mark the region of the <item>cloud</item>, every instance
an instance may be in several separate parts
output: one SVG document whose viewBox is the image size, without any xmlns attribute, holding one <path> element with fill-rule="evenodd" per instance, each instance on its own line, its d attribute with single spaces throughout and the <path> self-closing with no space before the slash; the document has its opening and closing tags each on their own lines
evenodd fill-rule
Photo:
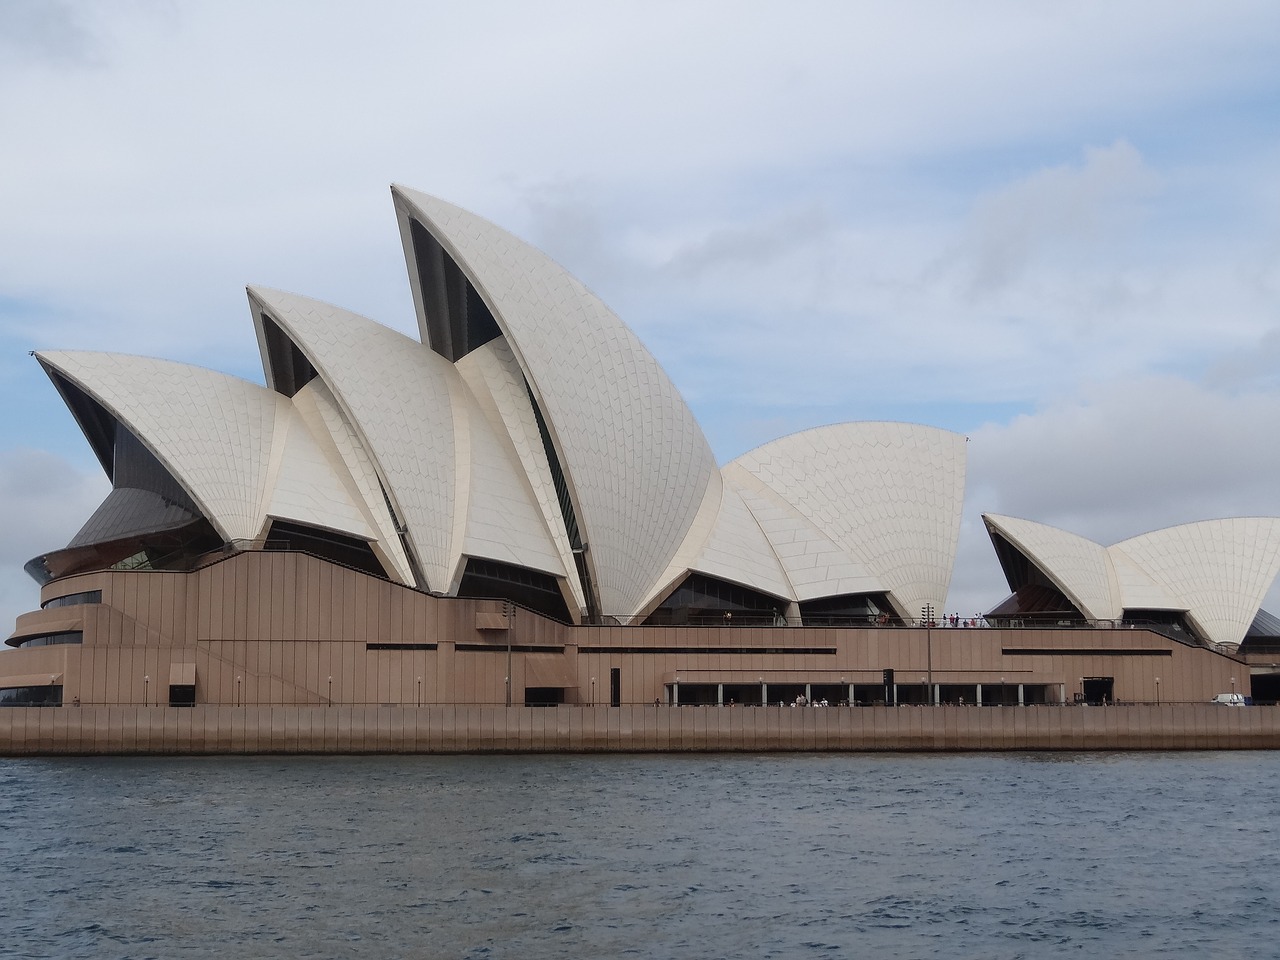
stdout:
<svg viewBox="0 0 1280 960">
<path fill-rule="evenodd" d="M 1108 545 L 1145 532 L 1199 520 L 1232 516 L 1280 516 L 1280 491 L 1273 479 L 1280 474 L 1280 448 L 1270 440 L 1280 433 L 1280 389 L 1228 394 L 1172 377 L 1149 377 L 1088 387 L 1079 394 L 1003 424 L 990 424 L 973 432 L 970 443 L 965 522 L 949 605 L 962 609 L 987 609 L 1003 597 L 1003 579 L 980 517 L 982 513 L 1006 514 L 1048 524 Z M 1267 602 L 1280 609 L 1280 591 L 1274 589 Z"/>
<path fill-rule="evenodd" d="M 1144 203 L 1154 195 L 1161 181 L 1131 144 L 1120 140 L 1106 148 L 1086 148 L 1083 164 L 1049 167 L 980 199 L 958 256 L 971 272 L 970 291 L 979 297 L 1004 288 L 1023 275 L 1029 265 L 1039 259 L 1051 257 L 1057 264 L 1094 263 L 1120 254 L 1143 214 Z"/>
<path fill-rule="evenodd" d="M 20 0 L 4 0 L 0 5 L 0 65 L 8 61 L 11 69 L 16 62 L 52 62 L 63 65 L 87 62 L 94 58 L 96 44 L 91 28 L 87 25 L 84 7 L 64 0 L 42 0 L 38 2 L 24 2 Z"/>
</svg>

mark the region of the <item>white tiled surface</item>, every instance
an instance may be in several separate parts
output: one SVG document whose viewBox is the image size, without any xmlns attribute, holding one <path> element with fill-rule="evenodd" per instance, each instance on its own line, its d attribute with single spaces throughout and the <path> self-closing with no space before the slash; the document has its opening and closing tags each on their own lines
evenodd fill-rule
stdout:
<svg viewBox="0 0 1280 960">
<path fill-rule="evenodd" d="M 104 353 L 44 351 L 37 356 L 84 389 L 136 435 L 185 488 L 220 534 L 229 539 L 251 539 L 259 533 L 265 508 L 268 474 L 279 409 L 289 401 L 259 385 L 210 370 L 163 360 Z"/>
<path fill-rule="evenodd" d="M 419 342 L 345 310 L 296 295 L 251 287 L 255 325 L 265 309 L 320 372 L 292 401 L 252 385 L 174 364 L 115 378 L 94 370 L 106 395 L 134 418 L 229 536 L 253 536 L 268 513 L 369 537 L 404 581 L 413 577 L 381 492 L 385 485 L 431 590 L 454 587 L 466 556 L 487 557 L 564 576 L 579 603 L 583 596 L 525 383 L 537 398 L 571 489 L 602 609 L 620 617 L 632 614 L 690 569 L 792 601 L 852 592 L 886 590 L 906 617 L 928 601 L 941 608 L 954 558 L 964 480 L 964 440 L 947 432 L 902 424 L 842 424 L 787 437 L 751 452 L 720 471 L 693 416 L 655 359 L 599 299 L 545 255 L 481 218 L 418 192 L 392 188 L 401 227 L 413 215 L 438 237 L 492 308 L 505 335 L 452 365 Z M 219 412 L 194 427 L 192 405 Z M 168 393 L 188 397 L 176 404 L 156 391 L 168 378 Z"/>
<path fill-rule="evenodd" d="M 566 577 L 575 603 L 581 610 L 585 605 L 551 472 L 524 384 L 523 376 L 505 339 L 500 337 L 458 361 L 454 366 L 468 386 L 476 403 L 487 419 L 495 439 L 503 444 L 516 480 L 523 485 L 536 508 L 542 532 L 536 549 L 541 551 L 548 542 L 558 562 L 539 568 L 552 572 L 560 568 Z"/>
<path fill-rule="evenodd" d="M 1087 617 L 1093 619 L 1114 619 L 1121 615 L 1116 577 L 1104 547 L 1077 535 L 1028 520 L 985 513 L 984 522 L 999 533 L 1024 555 L 1036 558 L 1038 566 L 1081 611 Z"/>
<path fill-rule="evenodd" d="M 1106 548 L 1070 533 L 1029 521 L 989 515 L 985 519 L 1062 588 L 1088 617 L 1119 618 L 1125 609 L 1158 609 L 1184 611 L 1211 642 L 1237 646 L 1243 639 L 1280 569 L 1280 519 L 1263 517 L 1235 518 L 1201 521 L 1147 533 Z"/>
<path fill-rule="evenodd" d="M 749 489 L 739 470 L 762 485 L 774 501 L 767 516 L 757 516 L 800 600 L 874 588 L 888 591 L 901 616 L 915 617 L 926 602 L 942 611 L 954 562 L 960 524 L 965 474 L 965 441 L 962 436 L 934 428 L 902 423 L 845 423 L 805 431 L 762 446 L 735 460 L 724 471 L 744 492 Z M 747 499 L 748 506 L 757 509 L 755 500 Z"/>
<path fill-rule="evenodd" d="M 302 349 L 320 374 L 299 396 L 315 388 L 336 399 L 336 408 L 325 414 L 336 441 L 344 444 L 353 475 L 362 478 L 371 510 L 383 499 L 362 460 L 379 465 L 432 590 L 455 589 L 466 557 L 483 557 L 564 576 L 567 569 L 513 445 L 502 433 L 502 417 L 496 416 L 498 431 L 458 369 L 420 343 L 362 317 L 305 298 L 254 288 L 255 316 L 264 308 Z M 496 360 L 490 373 L 499 380 L 506 376 Z"/>
<path fill-rule="evenodd" d="M 1252 517 L 1201 521 L 1144 534 L 1113 546 L 1110 551 L 1127 555 L 1181 602 L 1212 641 L 1227 644 L 1240 644 L 1280 570 L 1280 518 Z"/>
<path fill-rule="evenodd" d="M 328 386 L 380 472 L 398 512 L 430 589 L 446 590 L 452 579 L 461 545 L 455 541 L 454 510 L 457 493 L 453 415 L 449 381 L 455 374 L 452 365 L 410 338 L 370 320 L 328 304 L 287 293 L 255 287 L 250 291 L 305 354 Z"/>
<path fill-rule="evenodd" d="M 360 505 L 365 521 L 373 531 L 374 548 L 392 577 L 403 583 L 414 584 L 413 574 L 380 489 L 376 472 L 354 429 L 350 425 L 328 387 L 320 377 L 316 377 L 293 397 L 294 408 L 307 424 L 315 441 L 324 449 L 330 461 L 342 464 L 344 470 L 334 470 L 343 480 L 353 501 Z"/>
<path fill-rule="evenodd" d="M 695 420 L 662 368 L 637 339 L 587 288 L 539 251 L 479 217 L 424 194 L 402 188 L 392 188 L 400 215 L 413 214 L 442 242 L 490 305 L 541 407 L 572 491 L 603 611 L 624 616 L 638 609 L 688 534 L 716 468 L 713 455 Z"/>
</svg>

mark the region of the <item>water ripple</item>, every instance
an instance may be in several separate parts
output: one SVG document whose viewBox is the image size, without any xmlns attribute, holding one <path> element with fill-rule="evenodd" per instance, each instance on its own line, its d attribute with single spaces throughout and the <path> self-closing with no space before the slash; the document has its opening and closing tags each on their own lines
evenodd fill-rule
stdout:
<svg viewBox="0 0 1280 960">
<path fill-rule="evenodd" d="M 1260 788 L 1280 766 L 1273 753 L 1143 755 L 253 758 L 0 760 L 0 784 L 7 807 L 0 845 L 0 956 L 31 957 L 519 957 L 1061 957 L 1097 953 L 1184 958 L 1255 954 L 1280 925 L 1280 883 L 1270 862 L 1280 798 Z"/>
</svg>

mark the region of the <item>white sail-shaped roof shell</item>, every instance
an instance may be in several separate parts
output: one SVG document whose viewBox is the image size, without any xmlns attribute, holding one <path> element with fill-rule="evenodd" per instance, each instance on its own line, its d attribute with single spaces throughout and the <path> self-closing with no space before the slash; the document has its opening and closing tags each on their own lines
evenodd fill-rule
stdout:
<svg viewBox="0 0 1280 960">
<path fill-rule="evenodd" d="M 1028 520 L 984 514 L 984 521 L 992 535 L 1002 537 L 1063 591 L 1087 618 L 1118 619 L 1128 610 L 1164 610 L 1185 613 L 1198 633 L 1215 644 L 1238 645 L 1244 638 L 1280 568 L 1280 518 L 1255 517 L 1208 520 L 1158 530 L 1106 547 L 1067 532 Z"/>
<path fill-rule="evenodd" d="M 1185 608 L 1203 634 L 1218 643 L 1240 644 L 1280 570 L 1280 518 L 1252 517 L 1201 521 L 1149 533 L 1118 543 L 1109 549 L 1113 555 L 1123 554 L 1132 559 Z"/>
<path fill-rule="evenodd" d="M 467 557 L 480 557 L 527 567 L 561 577 L 568 571 L 509 441 L 498 435 L 455 366 L 416 341 L 364 317 L 308 298 L 255 287 L 249 293 L 259 327 L 264 315 L 279 326 L 313 366 L 355 430 L 394 508 L 426 581 L 418 586 L 444 592 L 456 589 Z"/>
<path fill-rule="evenodd" d="M 409 221 L 416 220 L 442 245 L 483 299 L 505 337 L 542 414 L 561 465 L 587 549 L 586 559 L 603 614 L 630 615 L 643 603 L 690 532 L 716 470 L 715 458 L 693 416 L 661 367 L 630 330 L 591 291 L 543 253 L 482 218 L 425 194 L 396 186 L 393 190 L 411 274 L 415 272 Z M 420 291 L 415 290 L 423 341 L 429 337 Z"/>
<path fill-rule="evenodd" d="M 1078 535 L 1042 524 L 1016 518 L 991 515 L 983 515 L 988 528 L 996 531 L 1023 555 L 1031 558 L 1052 583 L 1089 619 L 1102 620 L 1118 619 L 1122 614 L 1116 571 L 1105 547 Z M 1130 578 L 1136 588 L 1140 581 Z"/>
<path fill-rule="evenodd" d="M 866 422 L 838 424 L 801 432 L 769 443 L 738 458 L 724 469 L 725 480 L 736 488 L 756 515 L 799 600 L 858 593 L 886 592 L 902 617 L 914 618 L 925 603 L 941 610 L 946 597 L 958 543 L 965 476 L 965 437 L 939 429 L 903 423 Z"/>
<path fill-rule="evenodd" d="M 948 588 L 958 542 L 965 474 L 965 441 L 961 435 L 908 423 L 841 423 L 791 435 L 753 450 L 723 467 L 723 490 L 709 519 L 706 510 L 666 575 L 667 588 L 679 582 L 681 570 L 709 575 L 794 602 L 849 595 L 886 593 L 899 616 L 912 620 L 926 603 L 941 611 Z"/>
<path fill-rule="evenodd" d="M 369 518 L 351 494 L 352 485 L 340 463 L 335 463 L 289 399 L 248 381 L 196 367 L 164 360 L 105 353 L 55 352 L 39 352 L 40 361 L 72 382 L 133 433 L 174 477 L 221 536 L 230 541 L 248 541 L 261 536 L 269 517 L 295 519 L 369 540 L 375 537 Z"/>
<path fill-rule="evenodd" d="M 280 326 L 318 372 L 356 429 L 376 466 L 427 583 L 418 585 L 443 591 L 453 579 L 454 565 L 450 560 L 460 552 L 454 541 L 454 512 L 457 484 L 452 401 L 448 382 L 453 366 L 401 333 L 346 310 L 301 296 L 255 287 L 249 291 L 257 324 L 265 313 Z"/>
<path fill-rule="evenodd" d="M 732 582 L 789 604 L 850 594 L 886 593 L 902 617 L 944 600 L 955 552 L 964 479 L 964 440 L 944 431 L 899 424 L 845 424 L 796 434 L 755 450 L 719 470 L 695 418 L 653 356 L 597 297 L 541 252 L 474 214 L 426 195 L 393 187 L 422 340 L 413 339 L 350 311 L 293 294 L 255 287 L 248 290 L 268 387 L 184 365 L 105 355 L 47 354 L 42 359 L 133 431 L 227 541 L 261 539 L 274 520 L 298 522 L 367 542 L 390 577 L 424 589 L 455 594 L 472 559 L 519 567 L 554 577 L 573 617 L 584 611 L 631 620 L 653 608 L 691 571 Z M 521 576 L 478 564 L 471 568 L 478 583 Z"/>
</svg>

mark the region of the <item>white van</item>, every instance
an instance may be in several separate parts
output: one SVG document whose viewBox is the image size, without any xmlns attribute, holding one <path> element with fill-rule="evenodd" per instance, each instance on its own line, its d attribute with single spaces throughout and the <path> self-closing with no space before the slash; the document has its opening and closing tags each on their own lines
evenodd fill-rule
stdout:
<svg viewBox="0 0 1280 960">
<path fill-rule="evenodd" d="M 1246 699 L 1244 695 L 1240 693 L 1221 693 L 1213 697 L 1210 702 L 1216 704 L 1234 706 L 1246 706 Z"/>
</svg>

